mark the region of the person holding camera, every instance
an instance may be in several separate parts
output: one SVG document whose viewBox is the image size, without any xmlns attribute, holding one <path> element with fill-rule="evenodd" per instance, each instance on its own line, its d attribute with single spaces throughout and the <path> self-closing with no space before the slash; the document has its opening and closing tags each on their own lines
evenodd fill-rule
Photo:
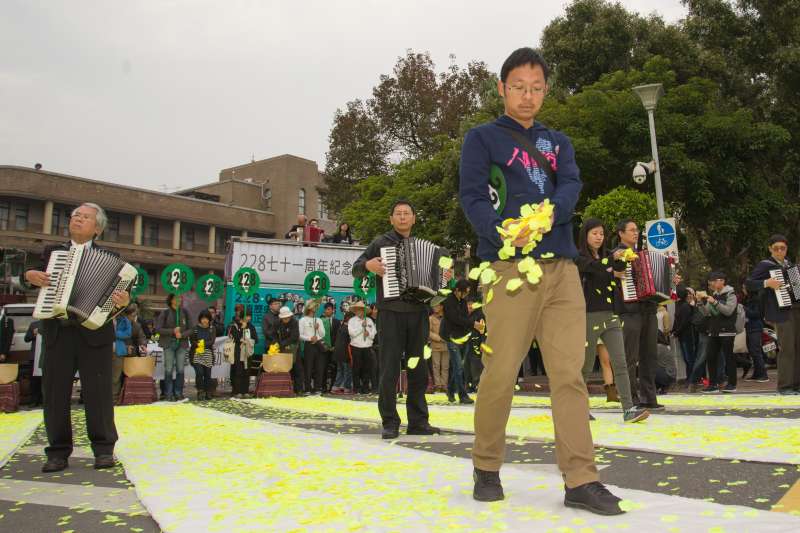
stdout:
<svg viewBox="0 0 800 533">
<path fill-rule="evenodd" d="M 733 345 L 736 334 L 736 325 L 738 301 L 733 287 L 727 285 L 727 277 L 724 272 L 716 271 L 709 274 L 709 289 L 713 294 L 701 293 L 701 302 L 698 308 L 703 315 L 709 317 L 708 330 L 707 360 L 709 373 L 709 384 L 702 392 L 708 394 L 722 392 L 731 393 L 736 391 L 737 383 L 737 369 L 733 349 Z M 727 383 L 723 388 L 720 378 L 720 356 L 722 356 L 727 374 Z"/>
</svg>

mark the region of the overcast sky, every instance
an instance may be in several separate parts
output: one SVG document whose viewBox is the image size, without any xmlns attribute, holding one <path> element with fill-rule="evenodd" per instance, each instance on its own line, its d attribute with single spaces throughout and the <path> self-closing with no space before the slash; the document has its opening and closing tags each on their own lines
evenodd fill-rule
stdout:
<svg viewBox="0 0 800 533">
<path fill-rule="evenodd" d="M 152 189 L 185 187 L 217 180 L 219 169 L 288 152 L 317 161 L 322 168 L 334 111 L 350 99 L 368 98 L 380 75 L 388 72 L 407 49 L 430 52 L 439 69 L 448 65 L 450 53 L 461 66 L 472 60 L 484 60 L 495 73 L 511 49 L 526 45 L 537 45 L 544 25 L 563 12 L 566 1 L 403 1 L 131 0 L 0 0 L 0 164 L 31 166 L 40 161 L 47 170 Z M 625 7 L 646 14 L 656 11 L 667 21 L 679 20 L 686 13 L 678 0 L 624 0 Z"/>
</svg>

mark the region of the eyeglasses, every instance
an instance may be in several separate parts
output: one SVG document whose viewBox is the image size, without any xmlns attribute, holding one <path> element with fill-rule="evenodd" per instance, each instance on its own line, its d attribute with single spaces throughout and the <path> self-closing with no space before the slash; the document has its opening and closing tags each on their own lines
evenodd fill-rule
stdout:
<svg viewBox="0 0 800 533">
<path fill-rule="evenodd" d="M 95 218 L 95 214 L 80 213 L 74 213 L 69 217 L 72 218 L 79 218 L 85 220 L 92 220 Z"/>
<path fill-rule="evenodd" d="M 786 251 L 787 249 L 787 247 L 783 245 L 773 245 L 772 248 L 775 251 Z"/>
<path fill-rule="evenodd" d="M 542 95 L 546 92 L 547 88 L 546 86 L 540 87 L 526 87 L 522 85 L 510 85 L 506 84 L 506 87 L 509 92 L 516 95 L 523 96 L 526 94 L 530 94 L 533 96 L 537 96 Z"/>
</svg>

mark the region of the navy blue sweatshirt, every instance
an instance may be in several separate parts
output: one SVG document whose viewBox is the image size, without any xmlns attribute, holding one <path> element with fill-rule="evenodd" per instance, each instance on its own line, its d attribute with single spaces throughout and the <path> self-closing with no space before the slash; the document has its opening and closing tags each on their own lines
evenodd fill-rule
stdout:
<svg viewBox="0 0 800 533">
<path fill-rule="evenodd" d="M 519 218 L 521 205 L 542 202 L 548 197 L 555 206 L 555 221 L 552 229 L 529 255 L 537 258 L 544 254 L 552 254 L 556 257 L 572 259 L 577 256 L 571 220 L 582 186 L 572 144 L 565 135 L 535 122 L 532 128 L 527 129 L 505 114 L 494 122 L 473 128 L 466 135 L 461 153 L 459 194 L 462 207 L 478 236 L 477 256 L 486 261 L 496 261 L 503 242 L 496 229 L 505 218 Z M 553 184 L 536 162 L 501 125 L 511 127 L 526 135 L 549 161 L 557 177 L 557 185 Z M 515 258 L 522 258 L 518 248 Z"/>
</svg>

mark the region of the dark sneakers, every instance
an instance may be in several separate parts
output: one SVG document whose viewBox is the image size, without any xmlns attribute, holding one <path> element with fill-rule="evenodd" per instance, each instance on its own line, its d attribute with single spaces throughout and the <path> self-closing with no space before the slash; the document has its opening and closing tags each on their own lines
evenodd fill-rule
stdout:
<svg viewBox="0 0 800 533">
<path fill-rule="evenodd" d="M 98 470 L 102 469 L 106 469 L 115 467 L 117 463 L 113 455 L 100 455 L 95 458 L 94 468 Z"/>
<path fill-rule="evenodd" d="M 52 459 L 48 459 L 42 467 L 41 471 L 44 473 L 52 473 L 62 471 L 68 468 L 69 464 L 67 459 L 54 458 Z"/>
<path fill-rule="evenodd" d="M 408 427 L 406 431 L 406 435 L 429 435 L 440 434 L 441 430 L 437 427 L 432 426 L 428 424 L 429 425 L 422 426 Z"/>
<path fill-rule="evenodd" d="M 382 431 L 382 439 L 386 440 L 395 439 L 399 437 L 399 428 L 395 427 L 384 427 Z"/>
<path fill-rule="evenodd" d="M 565 498 L 564 502 L 565 506 L 575 508 L 584 509 L 597 514 L 609 516 L 623 514 L 625 511 L 620 508 L 619 504 L 621 499 L 613 495 L 606 489 L 602 483 L 595 481 L 571 489 L 565 486 Z"/>
<path fill-rule="evenodd" d="M 475 468 L 473 476 L 475 484 L 473 494 L 473 498 L 478 501 L 485 502 L 489 502 L 500 501 L 504 499 L 504 494 L 499 475 L 499 472 L 485 471 Z"/>
</svg>

